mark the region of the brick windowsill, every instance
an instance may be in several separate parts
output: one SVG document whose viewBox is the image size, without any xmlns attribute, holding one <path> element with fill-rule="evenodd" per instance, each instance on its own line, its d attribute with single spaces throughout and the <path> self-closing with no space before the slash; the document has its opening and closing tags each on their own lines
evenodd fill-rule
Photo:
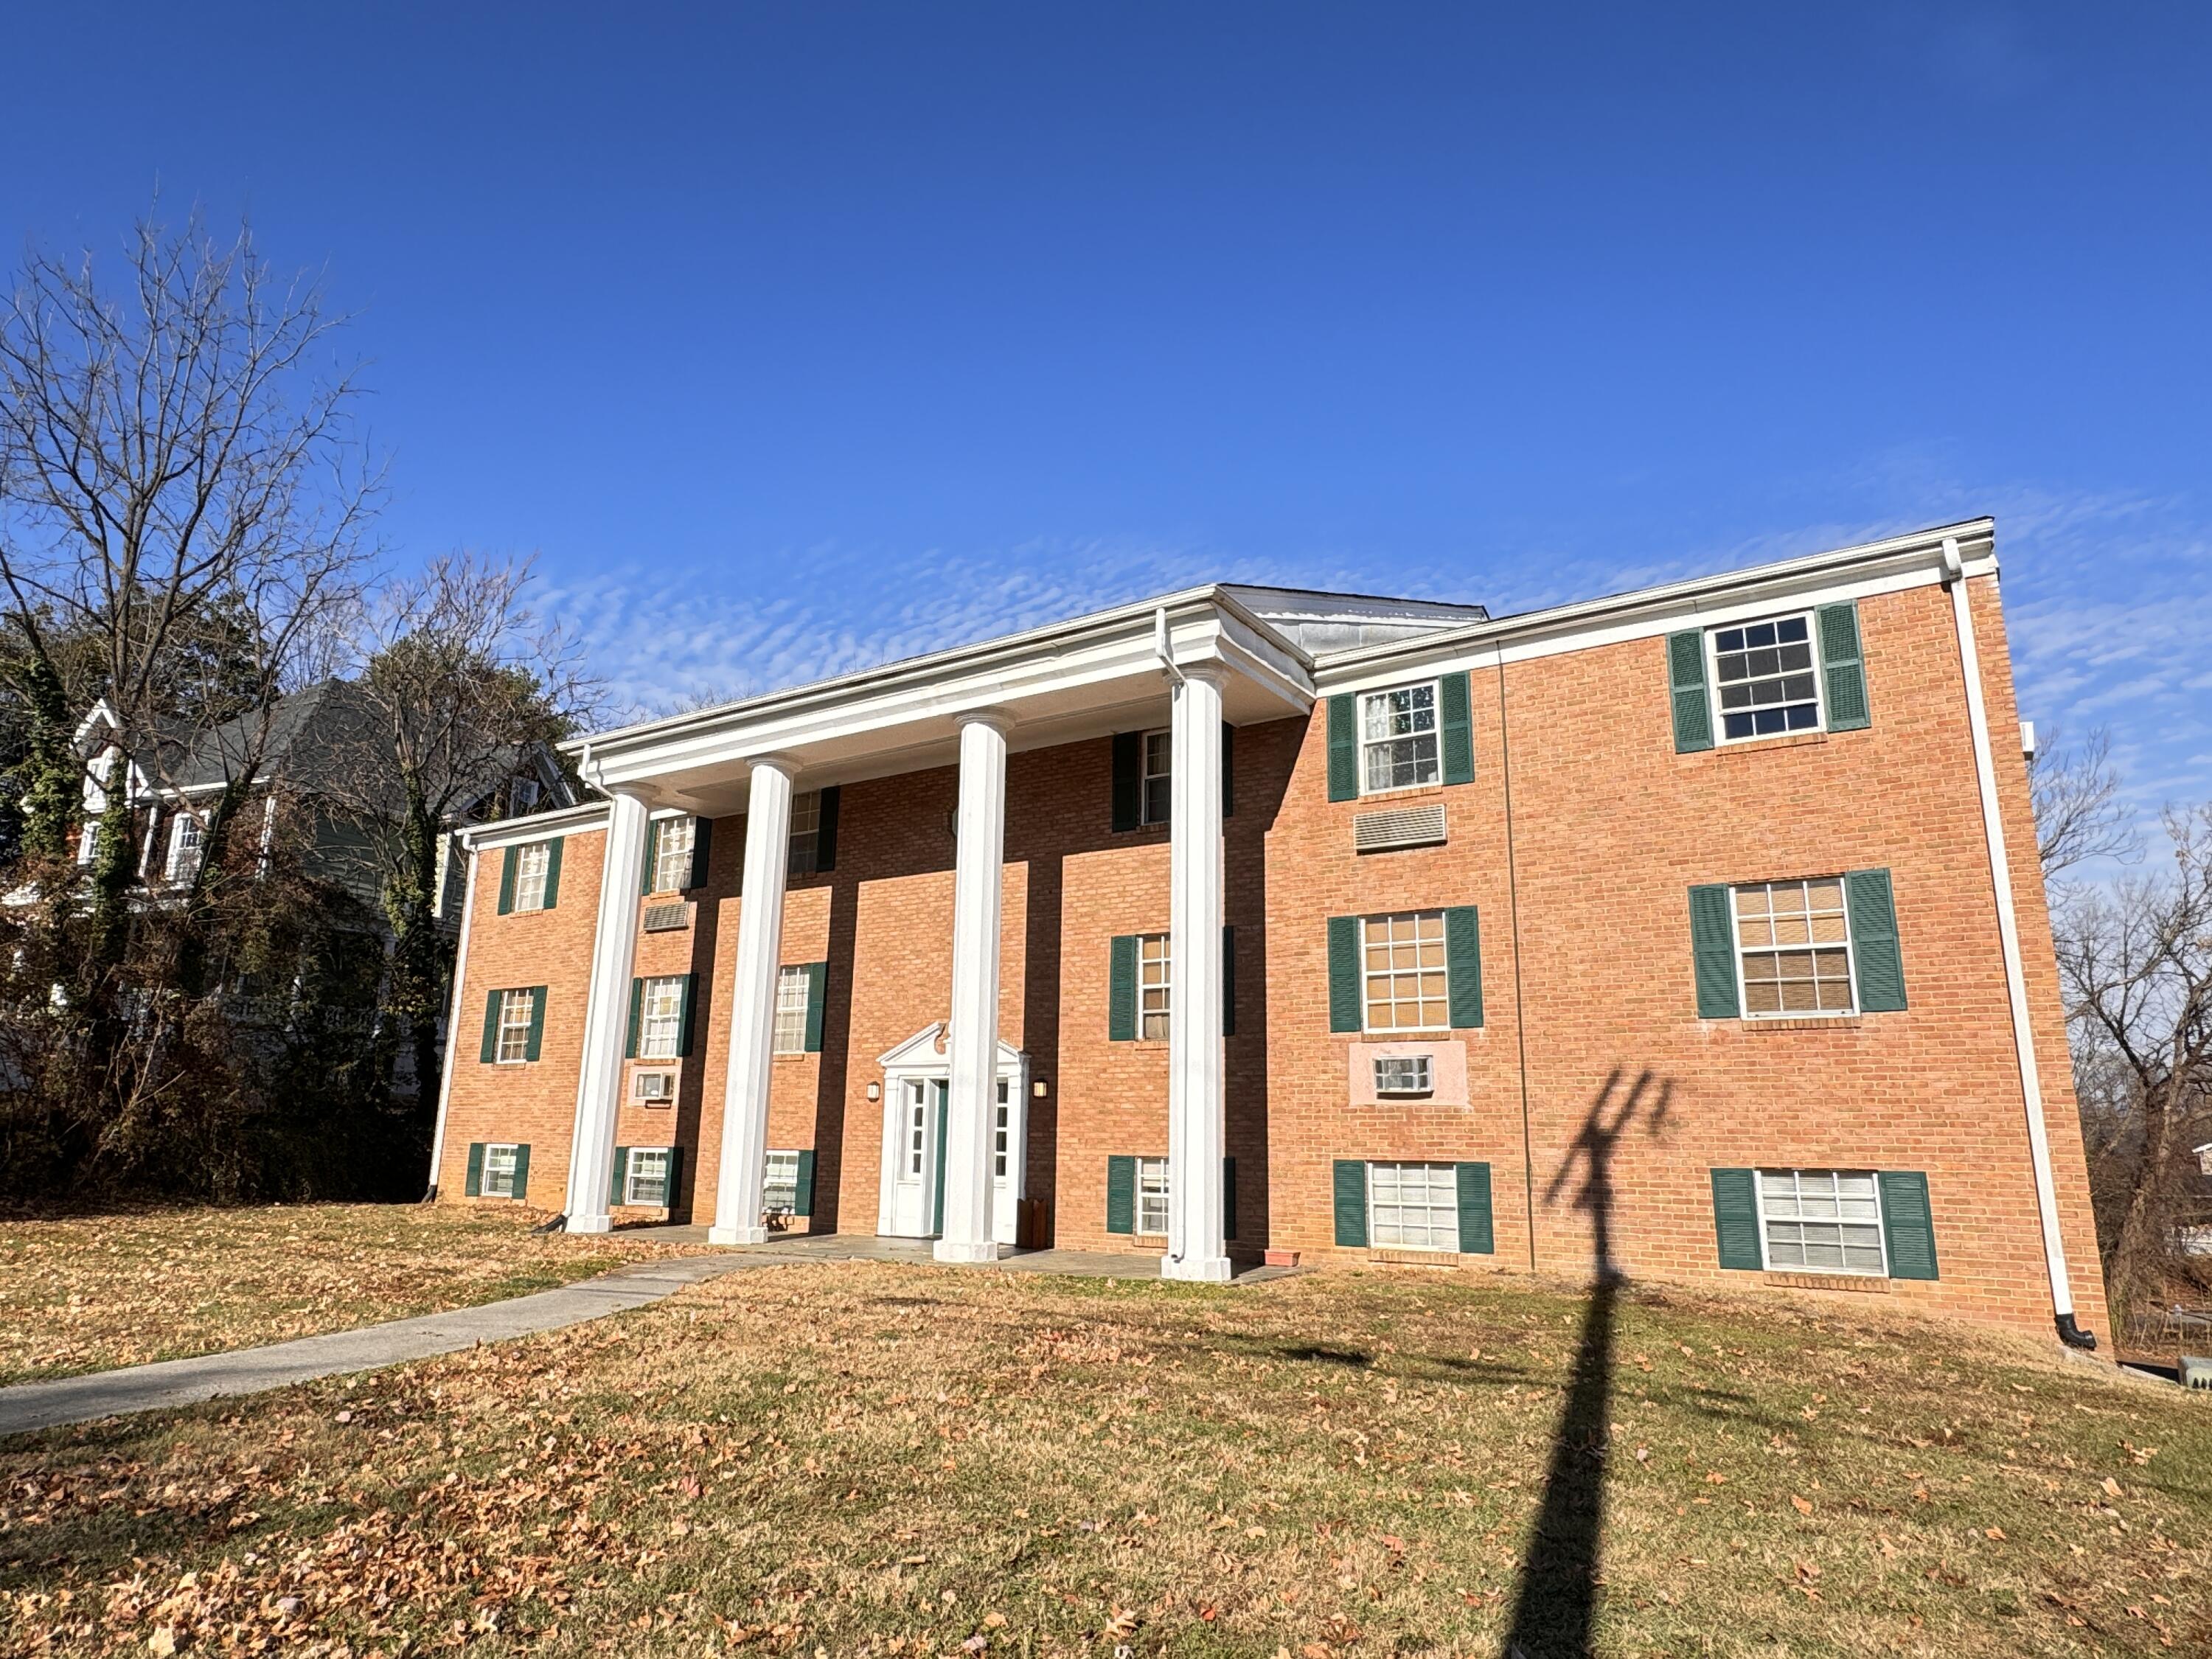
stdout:
<svg viewBox="0 0 2212 1659">
<path fill-rule="evenodd" d="M 1365 1260 L 1375 1264 L 1452 1267 L 1458 1267 L 1470 1258 L 1461 1253 L 1370 1247 L 1366 1252 Z"/>
<path fill-rule="evenodd" d="M 1774 1034 L 1820 1030 L 1855 1030 L 1863 1028 L 1864 1021 L 1861 1015 L 1802 1018 L 1746 1018 L 1741 1022 L 1747 1030 L 1764 1034 Z"/>
<path fill-rule="evenodd" d="M 1891 1293 L 1893 1282 L 1888 1278 L 1855 1274 L 1827 1274 L 1808 1273 L 1768 1271 L 1763 1274 L 1763 1282 L 1771 1285 L 1862 1293 Z"/>
<path fill-rule="evenodd" d="M 1726 742 L 1717 739 L 1711 750 L 1695 752 L 1715 756 L 1748 752 L 1760 752 L 1799 746 L 1819 746 L 1830 741 L 1831 734 L 1825 731 L 1787 733 Z"/>
</svg>

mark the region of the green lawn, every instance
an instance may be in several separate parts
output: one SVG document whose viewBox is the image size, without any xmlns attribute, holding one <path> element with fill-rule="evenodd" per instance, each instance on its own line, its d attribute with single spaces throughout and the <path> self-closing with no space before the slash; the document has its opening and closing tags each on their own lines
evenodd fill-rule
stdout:
<svg viewBox="0 0 2212 1659">
<path fill-rule="evenodd" d="M 2043 1655 L 2212 1651 L 2212 1419 L 2203 1399 L 2109 1376 L 2030 1342 L 1782 1300 L 1629 1292 L 1616 1305 L 1527 1281 L 1414 1271 L 1321 1273 L 1230 1290 L 847 1263 L 753 1269 L 599 1323 L 341 1382 L 15 1441 L 0 1449 L 0 1640 L 18 1652 L 242 1651 L 700 1654 L 1498 1654 L 1513 1631 L 1528 1653 Z"/>
</svg>

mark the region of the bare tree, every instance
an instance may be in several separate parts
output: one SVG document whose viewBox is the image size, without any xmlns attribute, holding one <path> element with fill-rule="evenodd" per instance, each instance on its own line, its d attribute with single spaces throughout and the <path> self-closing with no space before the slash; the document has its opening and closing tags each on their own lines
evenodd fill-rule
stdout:
<svg viewBox="0 0 2212 1659">
<path fill-rule="evenodd" d="M 2185 812 L 2168 811 L 2164 821 L 2174 859 L 2171 874 L 2148 874 L 2072 894 L 2058 917 L 2057 951 L 2068 1004 L 2075 1071 L 2096 1170 L 2108 1291 L 2116 1307 L 2141 1310 L 2162 1298 L 2175 1267 L 2174 1229 L 2212 1218 L 2194 1213 L 2199 1173 L 2193 1150 L 2212 1138 L 2212 804 Z"/>
<path fill-rule="evenodd" d="M 2028 762 L 2031 795 L 2038 829 L 2038 852 L 2045 882 L 2053 882 L 2075 867 L 2099 859 L 2132 863 L 2142 853 L 2140 838 L 2119 798 L 2120 777 L 2111 758 L 2111 734 L 2107 728 L 2095 728 L 2076 744 L 2065 744 L 2054 726 L 2048 744 L 2037 750 Z"/>
<path fill-rule="evenodd" d="M 443 1006 L 450 945 L 437 921 L 443 848 L 450 823 L 465 816 L 497 817 L 506 807 L 497 793 L 538 748 L 568 734 L 597 704 L 599 686 L 586 670 L 580 641 L 570 629 L 540 616 L 528 602 L 531 562 L 461 554 L 437 558 L 418 576 L 395 582 L 362 613 L 356 694 L 366 708 L 356 761 L 337 767 L 329 790 L 358 826 L 394 945 L 384 1012 L 410 1032 L 417 1080 L 435 1075 L 435 1023 Z"/>
</svg>

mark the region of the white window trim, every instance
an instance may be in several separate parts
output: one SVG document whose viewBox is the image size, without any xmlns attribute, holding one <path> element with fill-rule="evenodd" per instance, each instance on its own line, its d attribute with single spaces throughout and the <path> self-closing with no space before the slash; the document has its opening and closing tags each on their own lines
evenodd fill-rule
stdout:
<svg viewBox="0 0 2212 1659">
<path fill-rule="evenodd" d="M 1371 973 L 1367 964 L 1366 923 L 1379 917 L 1435 914 L 1442 923 L 1445 907 L 1417 907 L 1408 909 L 1369 913 L 1359 917 L 1360 936 L 1359 963 L 1363 1034 L 1389 1037 L 1409 1037 L 1416 1041 L 1431 1033 L 1450 1032 L 1450 980 L 1449 932 L 1441 939 L 1445 949 L 1443 1012 L 1442 1023 L 1433 1026 L 1375 1028 L 1370 1024 L 1371 1000 L 1368 994 Z"/>
<path fill-rule="evenodd" d="M 790 1210 L 777 1212 L 796 1216 L 796 1186 L 799 1170 L 798 1163 L 800 1154 L 799 1149 L 771 1149 L 765 1151 L 763 1160 L 763 1209 L 769 1208 L 766 1196 L 770 1182 L 769 1173 L 769 1161 L 780 1158 L 792 1159 L 793 1206 Z"/>
<path fill-rule="evenodd" d="M 1432 1057 L 1427 1054 L 1413 1055 L 1375 1055 L 1370 1058 L 1376 1094 L 1382 1099 L 1413 1099 L 1433 1094 L 1435 1091 L 1434 1065 Z M 1423 1080 L 1418 1086 L 1405 1088 L 1386 1088 L 1382 1082 L 1383 1066 L 1387 1065 L 1411 1065 L 1419 1067 Z"/>
<path fill-rule="evenodd" d="M 80 841 L 76 861 L 80 866 L 88 866 L 95 858 L 100 830 L 100 818 L 88 817 L 81 826 Z"/>
<path fill-rule="evenodd" d="M 1132 1197 L 1132 1237 L 1165 1238 L 1172 1224 L 1173 1194 L 1171 1163 L 1167 1157 L 1138 1157 L 1134 1161 Z M 1161 1179 L 1160 1201 L 1164 1212 L 1164 1224 L 1157 1231 L 1147 1229 L 1145 1224 L 1145 1183 L 1146 1165 L 1158 1165 Z"/>
<path fill-rule="evenodd" d="M 1358 693 L 1354 703 L 1355 755 L 1360 799 L 1379 799 L 1442 786 L 1443 775 L 1441 682 L 1440 677 L 1398 683 Z M 1366 752 L 1370 740 L 1366 737 L 1364 711 L 1369 699 L 1419 689 L 1425 684 L 1432 690 L 1431 705 L 1436 714 L 1437 763 L 1437 776 L 1432 781 L 1380 789 L 1370 789 L 1367 786 Z M 1392 739 L 1375 739 L 1377 743 Z"/>
<path fill-rule="evenodd" d="M 1138 935 L 1136 1037 L 1140 1042 L 1159 1042 L 1167 1039 L 1146 1036 L 1145 994 L 1149 988 L 1164 992 L 1166 1007 L 1164 1012 L 1171 1023 L 1175 995 L 1175 972 L 1172 954 L 1172 934 L 1164 933 Z M 1159 986 L 1148 988 L 1146 976 L 1146 945 L 1150 939 L 1161 942 L 1164 955 L 1158 963 L 1165 969 L 1165 979 Z"/>
<path fill-rule="evenodd" d="M 524 842 L 515 849 L 515 887 L 513 908 L 515 914 L 538 913 L 545 909 L 545 889 L 550 876 L 551 842 L 548 840 Z M 535 903 L 526 905 L 523 902 L 525 874 L 523 861 L 532 852 L 542 852 L 546 865 L 540 873 Z"/>
<path fill-rule="evenodd" d="M 1752 1170 L 1762 1271 L 1872 1279 L 1890 1277 L 1890 1259 L 1886 1218 L 1882 1211 L 1879 1171 L 1842 1166 L 1819 1168 L 1813 1166 L 1758 1166 Z M 1807 1173 L 1830 1175 L 1869 1175 L 1875 1181 L 1875 1224 L 1882 1255 L 1882 1267 L 1880 1273 L 1847 1267 L 1832 1268 L 1786 1266 L 1775 1267 L 1769 1259 L 1764 1177 L 1769 1173 L 1789 1173 L 1801 1177 Z"/>
<path fill-rule="evenodd" d="M 771 1021 L 771 1056 L 777 1058 L 802 1057 L 810 1052 L 805 1046 L 806 1026 L 811 1016 L 812 983 L 806 964 L 780 964 L 776 974 Z M 786 1048 L 781 1042 L 784 1012 L 782 993 L 785 983 L 795 981 L 803 987 L 796 1046 Z"/>
<path fill-rule="evenodd" d="M 820 853 L 820 790 L 797 792 L 793 795 L 791 817 L 786 841 L 786 881 L 819 874 Z M 801 829 L 799 823 L 799 808 L 803 803 L 811 803 L 814 820 L 811 828 Z"/>
<path fill-rule="evenodd" d="M 683 1008 L 683 975 L 659 975 L 645 976 L 640 994 L 637 1059 L 662 1067 L 681 1059 Z M 655 1013 L 652 1004 L 657 988 L 673 988 L 676 1005 L 672 1013 Z M 669 1021 L 666 1053 L 653 1050 L 653 1024 L 655 1020 Z"/>
<path fill-rule="evenodd" d="M 692 854 L 696 844 L 696 819 L 693 814 L 676 813 L 653 820 L 657 827 L 653 831 L 654 894 L 687 890 L 692 863 Z M 675 885 L 665 887 L 659 884 L 663 866 L 666 854 L 663 836 L 669 824 L 690 825 L 690 842 L 686 848 Z"/>
<path fill-rule="evenodd" d="M 525 999 L 525 1006 L 530 1008 L 532 1020 L 536 1018 L 536 993 L 529 988 L 507 988 L 501 992 L 500 1014 L 495 1038 L 494 1063 L 497 1065 L 521 1065 L 529 1063 L 527 1051 L 527 1034 L 530 1020 L 525 1020 L 520 1028 L 524 1035 L 522 1053 L 512 1058 L 504 1055 L 506 1033 L 509 1028 L 507 1018 L 508 999 L 517 997 Z"/>
<path fill-rule="evenodd" d="M 508 1172 L 510 1190 L 501 1193 L 490 1191 L 493 1155 L 502 1152 L 519 1154 L 521 1143 L 490 1143 L 486 1145 L 479 1181 L 479 1196 L 515 1201 L 512 1186 L 514 1173 L 512 1168 Z"/>
<path fill-rule="evenodd" d="M 205 827 L 188 807 L 180 807 L 173 815 L 167 850 L 164 866 L 164 875 L 167 881 L 173 883 L 179 879 L 179 864 L 184 850 L 185 832 L 188 823 L 198 826 L 202 838 L 197 850 L 204 860 L 205 851 Z"/>
<path fill-rule="evenodd" d="M 1740 1016 L 1746 1019 L 1839 1019 L 1860 1018 L 1862 1012 L 1857 1003 L 1856 949 L 1851 928 L 1848 890 L 1846 887 L 1843 912 L 1844 926 L 1845 977 L 1851 992 L 1852 1006 L 1845 1010 L 1778 1011 L 1771 1012 L 1754 1012 L 1749 1009 L 1747 978 L 1744 972 L 1745 947 L 1741 943 L 1741 926 L 1737 906 L 1738 887 L 1753 884 L 1753 880 L 1729 884 L 1731 938 Z M 1774 881 L 1796 880 L 1808 882 L 1832 878 L 1826 875 L 1799 878 L 1756 878 L 1771 886 Z M 1844 878 L 1839 874 L 1833 877 L 1841 885 Z"/>
<path fill-rule="evenodd" d="M 1174 775 L 1171 727 L 1160 727 L 1144 732 L 1139 738 L 1139 821 L 1140 827 L 1168 823 L 1169 816 L 1154 817 L 1150 813 L 1151 784 L 1155 778 L 1164 778 L 1170 785 L 1171 807 Z M 1152 741 L 1155 737 L 1164 737 L 1170 739 L 1170 770 L 1164 774 L 1155 774 L 1150 769 Z"/>
<path fill-rule="evenodd" d="M 665 1161 L 673 1149 L 665 1146 L 657 1147 L 632 1147 L 624 1170 L 623 1201 L 627 1206 L 667 1209 L 674 1194 L 668 1190 L 668 1164 L 664 1160 L 661 1173 L 663 1193 L 658 1202 L 635 1196 L 638 1176 L 637 1161 L 641 1154 L 659 1154 Z"/>
<path fill-rule="evenodd" d="M 1716 746 L 1771 742 L 1790 738 L 1802 738 L 1827 731 L 1825 679 L 1815 610 L 1809 608 L 1764 614 L 1752 617 L 1710 625 L 1704 631 L 1705 688 L 1711 726 Z M 1816 714 L 1815 726 L 1805 730 L 1751 735 L 1730 738 L 1725 733 L 1725 718 L 1720 704 L 1717 634 L 1724 629 L 1746 629 L 1768 623 L 1778 623 L 1801 617 L 1807 622 Z"/>
<path fill-rule="evenodd" d="M 1370 1249 L 1443 1255 L 1463 1254 L 1456 1190 L 1456 1172 L 1454 1165 L 1444 1160 L 1428 1158 L 1368 1159 L 1364 1164 L 1367 1213 L 1370 1218 Z M 1374 1241 L 1372 1218 L 1376 1210 L 1376 1172 L 1378 1167 L 1387 1166 L 1401 1170 L 1415 1164 L 1427 1169 L 1454 1170 L 1453 1199 L 1449 1208 L 1452 1219 L 1452 1244 L 1449 1247 L 1435 1244 L 1380 1243 Z"/>
</svg>

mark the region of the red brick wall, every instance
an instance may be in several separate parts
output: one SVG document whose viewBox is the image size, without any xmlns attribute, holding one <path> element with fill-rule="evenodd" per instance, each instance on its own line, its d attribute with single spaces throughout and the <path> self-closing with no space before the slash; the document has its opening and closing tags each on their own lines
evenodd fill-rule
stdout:
<svg viewBox="0 0 2212 1659">
<path fill-rule="evenodd" d="M 1350 850 L 1352 804 L 1327 801 L 1325 721 L 1283 720 L 1237 732 L 1236 811 L 1226 824 L 1227 920 L 1237 930 L 1237 1029 L 1226 1042 L 1228 1150 L 1238 1166 L 1237 1244 L 1334 1255 L 1330 1166 L 1336 1158 L 1479 1159 L 1491 1164 L 1497 1251 L 1480 1265 L 1586 1272 L 1602 1208 L 1613 1261 L 1634 1275 L 1756 1281 L 1716 1267 L 1709 1171 L 1716 1164 L 1912 1169 L 1928 1173 L 1942 1278 L 1892 1288 L 1911 1303 L 2047 1330 L 2048 1310 L 2015 1060 L 1949 599 L 1932 586 L 1862 602 L 1871 729 L 1675 754 L 1662 640 L 1646 639 L 1474 671 L 1475 781 L 1393 799 L 1444 804 L 1448 845 L 1361 858 Z M 1104 1231 L 1106 1159 L 1166 1152 L 1166 1045 L 1107 1040 L 1108 940 L 1169 926 L 1167 830 L 1109 831 L 1110 744 L 1102 739 L 1009 757 L 1000 1035 L 1025 1051 L 1045 1093 L 1029 1101 L 1029 1192 L 1050 1200 L 1056 1243 L 1076 1248 L 1146 1248 Z M 816 1229 L 874 1231 L 882 1126 L 878 1056 L 946 1012 L 950 988 L 955 772 L 945 768 L 845 787 L 836 870 L 791 884 L 782 960 L 829 962 L 824 1053 L 774 1062 L 769 1146 L 817 1148 Z M 570 837 L 556 913 L 496 916 L 497 853 L 483 855 L 441 1188 L 457 1194 L 468 1141 L 531 1139 L 532 1202 L 557 1206 L 565 1174 L 601 837 Z M 1875 866 L 1893 872 L 1910 1007 L 1812 1027 L 1696 1018 L 1686 908 L 1692 884 L 1829 874 Z M 1468 1105 L 1348 1105 L 1348 1046 L 1328 1030 L 1327 917 L 1471 903 L 1480 911 L 1486 1024 L 1468 1032 Z M 2084 1170 L 1994 579 L 1972 583 L 2063 1214 L 2083 1324 L 2104 1318 Z M 711 1219 L 726 1065 L 741 820 L 721 822 L 693 931 L 640 937 L 637 971 L 712 974 L 675 1109 L 623 1108 L 617 1141 L 690 1148 L 678 1215 Z M 490 986 L 552 984 L 543 1061 L 521 1069 L 477 1065 L 476 1024 Z"/>
</svg>

